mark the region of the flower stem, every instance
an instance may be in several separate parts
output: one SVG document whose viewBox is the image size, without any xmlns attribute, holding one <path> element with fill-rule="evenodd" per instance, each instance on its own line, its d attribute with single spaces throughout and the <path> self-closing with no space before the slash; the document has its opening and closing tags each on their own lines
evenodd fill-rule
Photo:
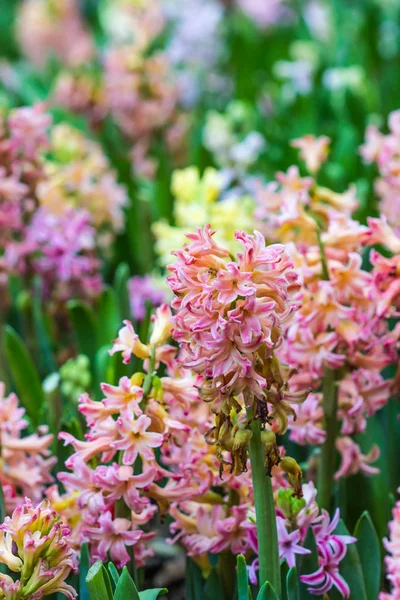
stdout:
<svg viewBox="0 0 400 600">
<path fill-rule="evenodd" d="M 326 438 L 321 450 L 320 460 L 318 474 L 318 502 L 320 507 L 329 511 L 331 504 L 332 494 L 334 479 L 334 474 L 336 467 L 337 453 L 335 444 L 338 431 L 337 406 L 338 387 L 336 380 L 336 372 L 331 369 L 326 369 L 323 381 L 323 390 L 324 429 L 326 433 Z"/>
<path fill-rule="evenodd" d="M 252 478 L 254 491 L 259 557 L 259 582 L 261 587 L 267 580 L 275 590 L 279 598 L 281 597 L 281 588 L 280 565 L 277 532 L 275 506 L 273 494 L 271 477 L 266 474 L 266 470 L 264 465 L 265 459 L 265 449 L 261 441 L 261 432 L 259 420 L 254 419 L 251 424 L 252 436 L 250 443 L 250 459 L 252 471 Z"/>
<path fill-rule="evenodd" d="M 235 573 L 236 561 L 236 557 L 229 551 L 225 551 L 220 554 L 217 568 L 223 583 L 223 587 L 225 594 L 225 598 L 234 598 L 235 586 L 235 578 L 232 573 Z"/>
</svg>

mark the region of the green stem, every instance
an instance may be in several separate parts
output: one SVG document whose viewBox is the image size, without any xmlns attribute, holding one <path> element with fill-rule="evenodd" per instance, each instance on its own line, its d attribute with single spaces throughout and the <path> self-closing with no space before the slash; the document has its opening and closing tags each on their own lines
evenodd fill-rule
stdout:
<svg viewBox="0 0 400 600">
<path fill-rule="evenodd" d="M 272 487 L 271 477 L 266 475 L 266 470 L 264 465 L 265 459 L 265 448 L 261 441 L 261 432 L 259 420 L 253 420 L 251 425 L 252 435 L 250 442 L 250 459 L 252 471 L 252 478 L 254 491 L 259 557 L 259 579 L 260 587 L 268 580 L 280 598 L 281 596 L 281 589 L 280 566 L 276 520 L 275 506 Z"/>
<path fill-rule="evenodd" d="M 319 229 L 317 229 L 317 238 L 321 256 L 322 276 L 323 280 L 330 281 L 329 270 L 324 245 L 321 237 L 321 233 Z"/>
<path fill-rule="evenodd" d="M 153 382 L 153 378 L 155 369 L 156 355 L 156 347 L 154 344 L 151 349 L 151 355 L 149 359 L 149 367 L 143 383 L 143 398 L 142 402 L 146 400 L 151 391 Z"/>
<path fill-rule="evenodd" d="M 320 460 L 318 474 L 318 502 L 320 507 L 329 511 L 331 504 L 333 486 L 337 460 L 336 441 L 338 430 L 337 405 L 338 388 L 336 378 L 336 372 L 331 369 L 326 369 L 323 381 L 323 389 L 324 429 L 326 433 L 326 438 L 321 450 Z"/>
<path fill-rule="evenodd" d="M 235 577 L 231 574 L 235 573 L 236 563 L 236 557 L 229 551 L 225 551 L 220 554 L 217 568 L 223 583 L 223 588 L 225 593 L 224 598 L 229 599 L 234 598 L 235 586 Z"/>
</svg>

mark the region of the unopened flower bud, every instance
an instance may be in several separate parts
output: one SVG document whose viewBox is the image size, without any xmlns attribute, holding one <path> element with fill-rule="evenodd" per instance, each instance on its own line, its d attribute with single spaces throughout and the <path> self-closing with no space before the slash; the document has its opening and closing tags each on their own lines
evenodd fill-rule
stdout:
<svg viewBox="0 0 400 600">
<path fill-rule="evenodd" d="M 287 519 L 291 520 L 295 519 L 300 511 L 306 504 L 303 498 L 300 499 L 294 496 L 293 495 L 290 489 L 281 488 L 278 492 L 277 497 L 277 505 Z"/>
<path fill-rule="evenodd" d="M 302 481 L 302 471 L 296 460 L 291 457 L 286 456 L 281 460 L 280 465 L 281 469 L 288 474 L 288 479 L 294 490 L 294 494 L 299 498 L 302 498 L 303 494 L 301 485 Z"/>
<path fill-rule="evenodd" d="M 248 429 L 241 429 L 237 430 L 234 436 L 233 451 L 237 450 L 240 448 L 245 447 L 247 448 L 251 439 L 252 435 L 252 432 Z"/>
<path fill-rule="evenodd" d="M 152 318 L 153 326 L 153 330 L 150 339 L 150 345 L 160 346 L 166 343 L 171 334 L 172 322 L 172 317 L 171 310 L 168 304 L 165 303 L 158 307 L 155 314 Z"/>
<path fill-rule="evenodd" d="M 136 386 L 141 387 L 143 383 L 145 376 L 146 375 L 142 372 L 136 372 L 135 374 L 130 377 L 131 384 L 134 386 Z"/>
<path fill-rule="evenodd" d="M 7 516 L 0 528 L 0 563 L 4 563 L 12 571 L 19 574 L 15 582 L 4 575 L 0 575 L 0 597 L 16 600 L 31 598 L 40 598 L 59 592 L 71 600 L 76 597 L 76 591 L 64 581 L 75 568 L 75 553 L 69 542 L 70 531 L 46 500 L 34 508 L 29 499 L 26 499 L 25 504 L 16 508 L 11 518 Z"/>
<path fill-rule="evenodd" d="M 276 436 L 274 432 L 268 429 L 266 429 L 261 432 L 261 441 L 268 450 L 271 446 L 276 444 Z"/>
</svg>

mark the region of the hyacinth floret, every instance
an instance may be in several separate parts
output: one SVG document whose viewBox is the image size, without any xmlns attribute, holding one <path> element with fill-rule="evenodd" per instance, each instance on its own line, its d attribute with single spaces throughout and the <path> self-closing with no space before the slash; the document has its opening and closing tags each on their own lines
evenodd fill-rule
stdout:
<svg viewBox="0 0 400 600">
<path fill-rule="evenodd" d="M 220 458 L 224 449 L 231 453 L 233 471 L 246 469 L 247 446 L 251 437 L 244 409 L 252 412 L 252 417 L 260 420 L 262 424 L 274 425 L 276 432 L 285 433 L 289 414 L 295 415 L 290 403 L 304 400 L 305 394 L 294 395 L 289 389 L 287 381 L 289 374 L 279 363 L 274 353 L 283 341 L 283 325 L 300 306 L 299 283 L 292 261 L 285 247 L 279 244 L 266 246 L 264 238 L 257 230 L 253 236 L 237 230 L 234 236 L 244 249 L 236 257 L 213 239 L 214 231 L 207 225 L 187 235 L 189 242 L 183 249 L 175 252 L 176 262 L 168 267 L 170 274 L 168 282 L 175 295 L 172 305 L 176 312 L 173 318 L 172 334 L 181 347 L 180 359 L 182 366 L 195 370 L 203 379 L 199 395 L 210 404 L 212 411 L 216 414 L 215 425 L 209 432 L 208 441 L 217 445 Z M 268 444 L 272 462 L 267 468 L 279 461 L 275 443 Z"/>
<path fill-rule="evenodd" d="M 17 574 L 15 580 L 9 575 L 0 573 L 0 598 L 6 600 L 39 600 L 44 597 L 52 594 L 59 593 L 71 600 L 76 597 L 76 592 L 65 580 L 77 567 L 76 555 L 69 541 L 70 531 L 50 505 L 48 501 L 44 501 L 35 507 L 29 499 L 25 497 L 25 502 L 15 509 L 11 517 L 7 517 L 0 527 L 0 563 L 6 565 L 10 571 Z"/>
</svg>

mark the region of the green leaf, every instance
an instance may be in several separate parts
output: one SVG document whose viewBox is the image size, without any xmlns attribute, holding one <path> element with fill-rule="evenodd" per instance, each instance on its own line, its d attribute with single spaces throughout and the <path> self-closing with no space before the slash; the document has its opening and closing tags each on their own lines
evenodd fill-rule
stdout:
<svg viewBox="0 0 400 600">
<path fill-rule="evenodd" d="M 80 559 L 79 572 L 79 600 L 89 600 L 90 596 L 88 586 L 86 580 L 89 570 L 89 552 L 87 543 L 83 543 L 81 547 Z"/>
<path fill-rule="evenodd" d="M 39 416 L 41 409 L 45 402 L 45 397 L 39 376 L 32 360 L 28 353 L 22 340 L 12 327 L 6 325 L 4 329 L 4 343 L 5 355 L 21 402 L 26 410 L 33 427 L 39 426 Z"/>
<path fill-rule="evenodd" d="M 204 595 L 203 590 L 204 586 L 203 581 L 201 570 L 197 564 L 189 557 L 187 558 L 186 575 L 185 579 L 186 581 L 186 585 L 185 596 L 186 600 L 204 600 Z"/>
<path fill-rule="evenodd" d="M 286 585 L 286 581 L 289 570 L 289 569 L 288 565 L 285 559 L 281 564 L 280 566 L 281 578 L 282 587 L 281 592 L 281 599 L 279 600 L 288 600 L 287 593 Z"/>
<path fill-rule="evenodd" d="M 118 571 L 115 566 L 112 562 L 109 562 L 107 566 L 108 566 L 108 570 L 110 574 L 115 585 L 117 585 L 119 578 L 120 577 Z"/>
<path fill-rule="evenodd" d="M 113 600 L 113 596 L 109 574 L 101 561 L 97 561 L 89 570 L 86 579 L 88 589 L 91 600 Z"/>
<path fill-rule="evenodd" d="M 128 285 L 129 280 L 130 276 L 130 272 L 129 267 L 127 263 L 120 263 L 117 268 L 115 273 L 114 282 L 114 288 L 118 303 L 119 307 L 120 317 L 120 321 L 131 318 L 130 301 L 130 297 Z"/>
<path fill-rule="evenodd" d="M 87 305 L 80 301 L 72 300 L 67 303 L 68 312 L 72 321 L 79 348 L 79 352 L 89 357 L 92 365 L 94 364 L 95 356 L 97 348 L 97 338 L 95 317 L 92 309 Z"/>
<path fill-rule="evenodd" d="M 121 323 L 118 304 L 115 293 L 111 288 L 106 288 L 102 292 L 97 309 L 97 334 L 98 344 L 102 346 L 107 344 L 110 346 L 117 333 Z"/>
<path fill-rule="evenodd" d="M 42 308 L 42 293 L 41 280 L 35 277 L 34 285 L 33 306 L 33 317 L 39 352 L 40 367 L 43 374 L 47 374 L 56 371 L 57 366 L 53 356 L 51 342 L 49 338 L 46 317 Z"/>
<path fill-rule="evenodd" d="M 356 544 L 352 543 L 347 546 L 347 550 L 345 558 L 341 561 L 340 568 L 340 573 L 347 583 L 351 591 L 351 597 L 355 600 L 368 600 L 360 559 Z M 346 526 L 341 519 L 335 531 L 336 534 L 343 535 L 350 535 Z M 329 594 L 332 600 L 343 597 L 338 593 L 336 591 Z"/>
<path fill-rule="evenodd" d="M 247 567 L 244 555 L 237 555 L 237 571 L 238 593 L 238 600 L 249 600 L 249 588 Z"/>
<path fill-rule="evenodd" d="M 297 570 L 296 567 L 291 567 L 287 575 L 286 582 L 287 596 L 288 600 L 299 600 L 299 590 Z"/>
<path fill-rule="evenodd" d="M 365 432 L 356 436 L 355 440 L 360 446 L 363 453 L 368 453 L 373 445 L 377 444 L 381 450 L 379 458 L 374 464 L 381 471 L 373 477 L 369 477 L 359 474 L 348 479 L 348 483 L 352 484 L 349 490 L 349 500 L 354 502 L 353 513 L 357 518 L 363 510 L 368 510 L 374 519 L 374 523 L 380 539 L 386 535 L 388 518 L 390 512 L 390 508 L 387 494 L 383 494 L 381 490 L 390 490 L 390 475 L 391 466 L 390 459 L 393 454 L 389 455 L 387 451 L 387 445 L 391 440 L 393 432 L 387 431 L 376 415 L 367 421 L 367 428 Z M 386 411 L 394 404 L 389 402 L 383 410 L 386 414 L 389 423 L 398 420 Z M 362 496 L 359 494 L 360 486 L 362 484 Z M 362 504 L 359 503 L 362 497 Z"/>
<path fill-rule="evenodd" d="M 223 600 L 225 595 L 224 592 L 224 587 L 221 578 L 216 569 L 213 569 L 211 573 L 207 579 L 204 590 L 205 600 Z"/>
<path fill-rule="evenodd" d="M 103 396 L 100 387 L 101 382 L 105 381 L 112 385 L 116 385 L 118 383 L 116 380 L 116 362 L 121 360 L 119 355 L 110 356 L 109 352 L 110 346 L 109 344 L 98 349 L 95 357 L 96 387 L 95 385 L 96 390 L 100 395 L 100 400 Z"/>
<path fill-rule="evenodd" d="M 279 600 L 279 598 L 277 594 L 274 589 L 268 581 L 266 582 L 265 582 L 261 588 L 257 597 L 257 600 Z"/>
<path fill-rule="evenodd" d="M 128 571 L 127 567 L 124 567 L 121 575 L 118 581 L 115 591 L 114 596 L 114 600 L 140 600 L 140 597 L 138 591 L 134 582 Z"/>
<path fill-rule="evenodd" d="M 154 600 L 160 596 L 165 594 L 169 591 L 165 588 L 155 588 L 153 589 L 148 590 L 140 592 L 139 591 L 139 596 L 140 600 Z"/>
<path fill-rule="evenodd" d="M 361 516 L 356 525 L 354 531 L 354 535 L 357 539 L 356 545 L 361 563 L 361 566 L 364 578 L 365 587 L 368 600 L 375 600 L 378 596 L 380 587 L 381 571 L 381 566 L 380 545 L 378 537 L 370 516 L 368 512 L 364 512 Z"/>
<path fill-rule="evenodd" d="M 319 568 L 317 547 L 314 533 L 311 527 L 310 527 L 305 538 L 304 545 L 307 549 L 311 550 L 311 554 L 300 555 L 298 564 L 299 574 L 302 575 L 310 574 L 314 572 Z M 314 597 L 306 590 L 308 586 L 300 581 L 299 586 L 299 600 L 310 600 Z"/>
</svg>

